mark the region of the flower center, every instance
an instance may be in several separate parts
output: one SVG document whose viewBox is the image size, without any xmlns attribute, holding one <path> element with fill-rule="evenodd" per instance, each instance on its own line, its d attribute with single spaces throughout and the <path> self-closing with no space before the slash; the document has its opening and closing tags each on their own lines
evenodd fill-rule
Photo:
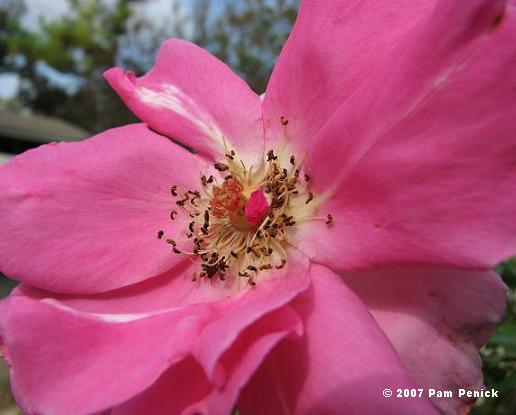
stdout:
<svg viewBox="0 0 516 415">
<path fill-rule="evenodd" d="M 269 202 L 264 194 L 263 189 L 259 189 L 253 192 L 248 199 L 243 192 L 244 188 L 238 179 L 232 177 L 224 181 L 222 185 L 213 187 L 213 197 L 210 202 L 210 212 L 218 219 L 228 218 L 232 225 L 239 231 L 244 231 L 249 230 L 258 226 L 268 212 L 270 207 Z"/>
<path fill-rule="evenodd" d="M 314 197 L 310 189 L 310 178 L 306 173 L 300 178 L 301 165 L 297 165 L 294 154 L 282 163 L 272 150 L 269 150 L 257 169 L 248 168 L 232 149 L 226 152 L 226 162 L 216 162 L 213 167 L 220 173 L 220 178 L 209 175 L 200 175 L 200 189 L 191 189 L 180 192 L 177 186 L 172 186 L 171 193 L 176 199 L 177 209 L 172 210 L 170 219 L 175 220 L 179 213 L 187 214 L 190 219 L 185 239 L 181 240 L 166 238 L 174 253 L 192 255 L 200 260 L 199 269 L 193 276 L 193 280 L 217 277 L 224 281 L 229 277 L 247 281 L 251 285 L 255 285 L 260 274 L 264 271 L 283 268 L 288 261 L 288 233 L 298 220 L 322 219 L 330 225 L 332 216 L 308 218 Z M 164 231 L 158 231 L 158 238 L 163 239 Z"/>
</svg>

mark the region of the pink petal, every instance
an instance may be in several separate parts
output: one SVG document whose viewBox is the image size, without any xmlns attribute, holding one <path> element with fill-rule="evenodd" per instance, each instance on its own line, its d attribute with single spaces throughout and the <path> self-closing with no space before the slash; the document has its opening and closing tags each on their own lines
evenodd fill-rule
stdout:
<svg viewBox="0 0 516 415">
<path fill-rule="evenodd" d="M 477 349 L 485 343 L 503 315 L 506 286 L 493 271 L 468 271 L 444 269 L 408 269 L 379 270 L 346 275 L 346 280 L 358 296 L 362 299 L 392 343 L 404 363 L 421 387 L 453 391 L 453 398 L 434 398 L 434 403 L 446 414 L 466 413 L 475 399 L 458 398 L 457 388 L 479 390 L 483 387 L 480 357 Z"/>
<path fill-rule="evenodd" d="M 195 406 L 199 409 L 206 408 L 204 413 L 230 413 L 241 391 L 274 347 L 285 338 L 299 338 L 303 331 L 303 324 L 298 314 L 289 305 L 283 308 L 276 310 L 245 330 L 220 360 L 220 369 L 225 379 L 224 387 L 213 391 L 204 401 Z"/>
<path fill-rule="evenodd" d="M 135 415 L 147 413 L 157 415 L 185 414 L 185 409 L 193 403 L 202 399 L 213 390 L 200 366 L 196 362 L 193 358 L 187 358 L 173 366 L 167 371 L 150 387 L 145 391 L 124 403 L 115 407 L 110 411 L 110 415 Z"/>
<path fill-rule="evenodd" d="M 165 274 L 155 279 L 107 293 L 91 296 L 58 295 L 22 285 L 0 304 L 0 337 L 9 356 L 12 382 L 16 385 L 16 398 L 29 412 L 50 413 L 88 413 L 110 408 L 127 401 L 151 387 L 163 373 L 181 360 L 179 368 L 192 365 L 182 360 L 192 356 L 197 359 L 211 386 L 210 395 L 203 394 L 201 402 L 190 400 L 187 405 L 197 405 L 208 401 L 217 406 L 235 399 L 240 389 L 272 347 L 282 338 L 293 332 L 300 332 L 300 321 L 287 304 L 309 286 L 307 257 L 292 254 L 289 266 L 268 276 L 253 288 L 249 286 L 236 295 L 232 286 L 225 288 L 205 279 L 200 282 L 191 282 L 192 267 L 176 268 L 177 275 Z M 96 399 L 90 399 L 93 389 L 120 376 L 125 377 L 123 382 L 111 382 Z M 258 323 L 266 316 L 268 323 Z M 247 340 L 240 346 L 242 336 Z"/>
<path fill-rule="evenodd" d="M 302 1 L 294 27 L 274 69 L 264 100 L 264 120 L 268 130 L 268 145 L 272 147 L 281 134 L 286 133 L 293 146 L 301 153 L 317 143 L 319 131 L 335 111 L 358 87 L 380 69 L 400 40 L 429 14 L 437 0 L 359 1 L 315 0 Z M 283 115 L 289 122 L 286 127 L 282 127 L 280 119 Z"/>
<path fill-rule="evenodd" d="M 308 271 L 309 264 L 306 257 L 291 249 L 286 267 L 282 270 L 269 271 L 270 275 L 264 280 L 259 280 L 256 286 L 249 292 L 244 291 L 224 303 L 220 303 L 217 311 L 221 317 L 208 326 L 198 338 L 195 346 L 192 352 L 203 367 L 209 378 L 216 383 L 218 382 L 217 365 L 221 355 L 229 349 L 241 331 L 267 313 L 288 303 L 294 298 L 307 289 L 310 283 Z"/>
<path fill-rule="evenodd" d="M 103 293 L 83 295 L 60 294 L 39 289 L 23 284 L 18 285 L 10 295 L 19 295 L 39 299 L 51 298 L 71 308 L 88 313 L 119 314 L 145 314 L 152 315 L 172 309 L 195 304 L 221 302 L 220 306 L 214 305 L 213 314 L 214 320 L 220 313 L 221 325 L 229 325 L 234 328 L 244 327 L 268 311 L 287 303 L 300 292 L 306 289 L 309 283 L 308 276 L 308 262 L 305 256 L 293 251 L 284 270 L 274 270 L 254 288 L 243 286 L 238 293 L 238 286 L 229 279 L 223 282 L 217 278 L 211 279 L 201 278 L 193 283 L 192 278 L 193 272 L 199 272 L 199 264 L 185 261 L 159 276 L 125 287 Z M 219 342 L 227 347 L 228 338 L 214 340 L 207 338 L 207 346 L 213 352 Z M 246 309 L 238 317 L 229 315 L 227 310 L 242 307 Z"/>
<path fill-rule="evenodd" d="M 170 247 L 165 241 L 157 238 L 157 230 L 174 231 L 182 230 L 188 218 L 179 215 L 175 222 L 170 221 L 170 211 L 176 207 L 170 193 L 171 184 L 187 190 L 195 186 L 202 164 L 197 157 L 164 138 L 152 133 L 144 125 L 133 125 L 108 131 L 83 142 L 52 144 L 24 153 L 0 168 L 0 227 L 2 231 L 0 242 L 0 269 L 8 276 L 45 289 L 61 292 L 87 293 L 100 292 L 124 286 L 158 275 L 182 261 L 184 257 L 172 254 Z"/>
<path fill-rule="evenodd" d="M 347 177 L 356 164 L 373 145 L 417 110 L 439 90 L 445 88 L 460 71 L 485 44 L 486 35 L 492 31 L 493 24 L 503 12 L 504 0 L 458 0 L 451 2 L 447 0 L 440 0 L 431 14 L 427 16 L 400 41 L 380 70 L 357 90 L 351 97 L 337 108 L 332 117 L 317 134 L 317 142 L 312 143 L 306 168 L 312 172 L 313 179 L 312 186 L 327 188 L 340 178 Z M 328 157 L 330 148 L 332 157 Z M 466 89 L 473 87 L 467 84 Z M 492 80 L 498 82 L 498 77 Z M 486 99 L 492 98 L 488 94 Z"/>
<path fill-rule="evenodd" d="M 13 291 L 11 295 L 20 295 L 38 299 L 52 298 L 69 307 L 81 311 L 91 313 L 116 314 L 141 314 L 152 315 L 172 309 L 189 305 L 224 300 L 236 294 L 236 287 L 229 280 L 225 282 L 209 280 L 205 278 L 192 282 L 192 276 L 194 272 L 199 272 L 199 265 L 187 260 L 158 276 L 124 287 L 103 293 L 82 295 L 59 294 L 39 289 L 23 284 L 18 285 Z"/>
<path fill-rule="evenodd" d="M 304 339 L 283 341 L 269 356 L 243 392 L 236 407 L 244 414 L 283 413 L 308 414 L 381 414 L 432 414 L 437 413 L 426 398 L 410 399 L 383 398 L 382 393 L 383 388 L 408 388 L 417 387 L 402 365 L 389 342 L 358 298 L 346 286 L 340 278 L 324 267 L 313 265 L 311 270 L 312 288 L 291 303 L 304 320 L 305 335 Z"/>
<path fill-rule="evenodd" d="M 170 365 L 186 356 L 199 329 L 210 317 L 208 307 L 187 307 L 152 316 L 97 314 L 80 312 L 51 299 L 40 301 L 17 295 L 0 302 L 0 330 L 2 339 L 9 351 L 11 380 L 15 385 L 16 399 L 27 413 L 86 414 L 102 410 L 130 398 L 153 383 Z"/>
<path fill-rule="evenodd" d="M 148 413 L 157 414 L 192 414 L 196 413 L 213 414 L 230 414 L 240 390 L 262 361 L 265 356 L 277 343 L 288 335 L 300 330 L 301 322 L 297 315 L 290 307 L 286 306 L 267 315 L 245 330 L 221 359 L 221 369 L 224 375 L 224 382 L 219 388 L 211 385 L 199 366 L 192 360 L 186 360 L 174 366 L 168 371 L 151 387 L 143 393 L 112 411 L 113 415 Z"/>
<path fill-rule="evenodd" d="M 334 225 L 323 230 L 318 223 L 308 223 L 294 238 L 299 248 L 320 262 L 341 269 L 366 268 L 379 265 L 430 264 L 468 268 L 488 268 L 516 252 L 516 170 L 515 166 L 516 142 L 513 132 L 516 128 L 516 74 L 513 69 L 516 64 L 516 8 L 509 6 L 501 16 L 499 3 L 495 1 L 458 2 L 444 2 L 434 20 L 435 29 L 422 28 L 393 58 L 393 63 L 385 68 L 384 74 L 352 98 L 343 117 L 349 117 L 340 124 L 337 119 L 323 134 L 327 134 L 326 146 L 334 148 L 329 163 L 320 162 L 312 176 L 316 186 L 323 188 L 324 182 L 335 183 L 335 170 L 327 170 L 333 161 L 341 163 L 341 180 L 332 198 L 320 210 L 321 215 L 333 213 Z M 311 160 L 323 160 L 322 145 L 312 151 Z M 342 131 L 354 139 L 339 146 Z"/>
<path fill-rule="evenodd" d="M 228 143 L 228 147 L 239 151 L 239 156 L 244 155 L 250 160 L 258 154 L 262 157 L 263 133 L 260 98 L 231 69 L 206 51 L 186 41 L 172 39 L 165 42 L 160 49 L 155 67 L 143 77 L 137 78 L 131 73 L 126 73 L 120 68 L 109 69 L 104 75 L 106 79 L 133 112 L 153 129 L 215 159 L 221 158 L 227 150 L 224 146 L 223 139 Z"/>
</svg>

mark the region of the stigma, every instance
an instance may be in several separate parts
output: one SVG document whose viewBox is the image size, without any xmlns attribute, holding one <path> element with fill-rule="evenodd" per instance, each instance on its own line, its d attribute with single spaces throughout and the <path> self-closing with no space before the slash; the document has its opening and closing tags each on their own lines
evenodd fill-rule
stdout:
<svg viewBox="0 0 516 415">
<path fill-rule="evenodd" d="M 298 163 L 295 155 L 278 155 L 271 149 L 265 153 L 259 167 L 247 166 L 235 151 L 226 148 L 224 159 L 213 164 L 213 174 L 200 174 L 198 189 L 180 189 L 175 184 L 169 189 L 176 204 L 169 217 L 173 222 L 179 214 L 185 214 L 189 219 L 184 239 L 165 238 L 175 254 L 189 255 L 200 266 L 192 276 L 193 282 L 203 278 L 225 280 L 229 278 L 237 280 L 239 288 L 242 280 L 253 287 L 265 273 L 284 268 L 287 263 L 290 246 L 288 235 L 292 232 L 299 221 L 321 219 L 324 226 L 331 226 L 332 220 L 331 214 L 323 218 L 311 216 L 315 208 L 316 195 L 311 191 L 310 177 L 306 172 L 301 176 L 302 162 Z M 163 239 L 164 233 L 161 229 L 158 233 L 158 239 Z"/>
<path fill-rule="evenodd" d="M 223 182 L 221 186 L 214 185 L 213 190 L 213 196 L 210 202 L 210 211 L 216 218 L 220 219 L 227 218 L 236 230 L 241 231 L 251 230 L 259 225 L 270 209 L 270 200 L 267 199 L 262 188 L 255 190 L 249 197 L 244 194 L 244 188 L 238 179 L 231 177 Z"/>
</svg>

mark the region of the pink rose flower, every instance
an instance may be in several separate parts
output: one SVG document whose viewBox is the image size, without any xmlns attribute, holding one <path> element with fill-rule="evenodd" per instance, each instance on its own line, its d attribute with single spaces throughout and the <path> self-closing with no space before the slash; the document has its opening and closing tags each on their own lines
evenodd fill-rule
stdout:
<svg viewBox="0 0 516 415">
<path fill-rule="evenodd" d="M 236 407 L 242 414 L 402 414 L 465 413 L 474 400 L 456 395 L 457 388 L 478 389 L 483 385 L 478 352 L 503 314 L 505 287 L 491 267 L 516 252 L 516 2 L 487 0 L 305 1 L 262 100 L 224 64 L 195 45 L 175 39 L 163 43 L 154 69 L 139 79 L 117 67 L 106 72 L 106 79 L 143 123 L 109 130 L 83 142 L 51 144 L 22 154 L 0 168 L 0 270 L 21 283 L 0 305 L 0 334 L 16 400 L 27 414 L 231 414 Z M 454 391 L 454 398 L 384 398 L 384 388 L 431 388 Z M 190 153 L 170 139 L 196 150 Z"/>
</svg>

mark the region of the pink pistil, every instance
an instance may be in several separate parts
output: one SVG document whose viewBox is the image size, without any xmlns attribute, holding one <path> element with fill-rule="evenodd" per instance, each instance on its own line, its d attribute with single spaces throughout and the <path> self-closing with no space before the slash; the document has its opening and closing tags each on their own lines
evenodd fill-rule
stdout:
<svg viewBox="0 0 516 415">
<path fill-rule="evenodd" d="M 253 227 L 258 225 L 268 213 L 270 208 L 270 204 L 262 188 L 261 188 L 251 193 L 249 200 L 245 206 L 245 216 L 250 225 L 254 226 Z"/>
</svg>

